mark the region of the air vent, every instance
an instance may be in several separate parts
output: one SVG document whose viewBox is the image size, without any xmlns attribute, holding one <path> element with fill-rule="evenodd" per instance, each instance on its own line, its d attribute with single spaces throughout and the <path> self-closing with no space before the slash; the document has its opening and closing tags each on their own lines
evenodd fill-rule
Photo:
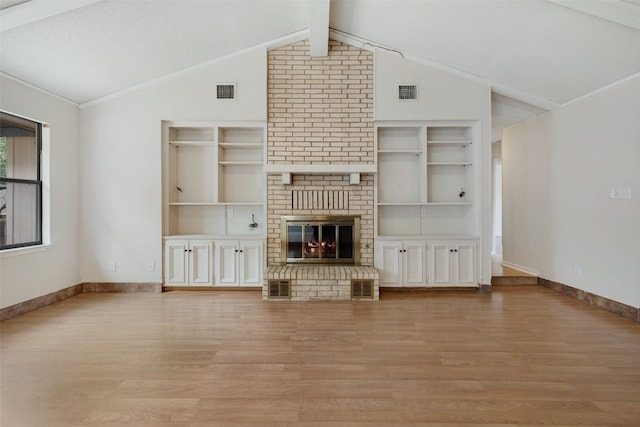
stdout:
<svg viewBox="0 0 640 427">
<path fill-rule="evenodd" d="M 269 296 L 270 299 L 275 299 L 282 298 L 282 299 L 290 297 L 290 280 L 268 280 Z"/>
<path fill-rule="evenodd" d="M 415 85 L 399 85 L 398 88 L 398 99 L 401 100 L 417 100 L 417 86 Z"/>
<path fill-rule="evenodd" d="M 367 279 L 368 280 L 358 279 L 352 279 L 351 284 L 351 295 L 352 299 L 369 299 L 373 298 L 373 290 L 374 288 L 373 284 L 373 280 Z"/>
<path fill-rule="evenodd" d="M 217 99 L 235 99 L 236 97 L 236 85 L 234 84 L 230 84 L 226 83 L 224 84 L 218 84 L 217 87 Z"/>
</svg>

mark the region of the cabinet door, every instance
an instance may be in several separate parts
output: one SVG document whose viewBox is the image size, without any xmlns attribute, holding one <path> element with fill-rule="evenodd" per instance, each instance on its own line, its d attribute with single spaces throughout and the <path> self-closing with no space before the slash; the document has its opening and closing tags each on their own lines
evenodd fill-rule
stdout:
<svg viewBox="0 0 640 427">
<path fill-rule="evenodd" d="M 190 242 L 189 254 L 190 268 L 189 267 L 190 285 L 207 286 L 213 285 L 213 265 L 212 261 L 213 249 L 213 245 L 212 241 L 201 240 L 194 240 Z"/>
<path fill-rule="evenodd" d="M 403 254 L 403 278 L 404 286 L 424 286 L 426 282 L 425 253 L 424 249 L 427 244 L 421 240 L 416 242 L 405 242 L 402 254 Z"/>
<path fill-rule="evenodd" d="M 164 263 L 165 267 L 164 278 L 164 283 L 173 286 L 188 286 L 188 240 L 167 240 L 165 243 L 165 258 Z"/>
<path fill-rule="evenodd" d="M 430 285 L 435 286 L 443 286 L 450 285 L 452 280 L 451 275 L 451 261 L 453 253 L 450 244 L 447 242 L 433 242 L 429 248 L 429 279 Z"/>
<path fill-rule="evenodd" d="M 475 272 L 475 242 L 460 242 L 455 247 L 455 283 L 461 285 L 476 285 Z"/>
<path fill-rule="evenodd" d="M 377 243 L 376 259 L 375 266 L 379 271 L 380 275 L 380 286 L 393 287 L 398 287 L 402 286 L 402 242 L 396 241 L 381 241 Z"/>
<path fill-rule="evenodd" d="M 216 285 L 239 285 L 238 274 L 237 258 L 238 248 L 238 241 L 216 241 Z"/>
<path fill-rule="evenodd" d="M 240 285 L 255 286 L 262 286 L 262 273 L 263 268 L 262 264 L 263 243 L 260 241 L 241 241 L 239 245 L 240 249 L 239 265 L 240 269 Z"/>
</svg>

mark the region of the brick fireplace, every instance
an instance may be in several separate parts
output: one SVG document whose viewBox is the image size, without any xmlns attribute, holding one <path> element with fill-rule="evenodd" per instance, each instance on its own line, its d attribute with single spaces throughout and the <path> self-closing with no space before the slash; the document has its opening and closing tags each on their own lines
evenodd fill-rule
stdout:
<svg viewBox="0 0 640 427">
<path fill-rule="evenodd" d="M 269 281 L 290 281 L 291 287 L 288 296 L 289 300 L 352 299 L 354 279 L 357 289 L 366 288 L 369 282 L 362 284 L 361 280 L 370 281 L 374 288 L 370 299 L 378 299 L 378 284 L 377 271 L 373 268 L 374 202 L 374 176 L 372 167 L 374 154 L 373 98 L 373 53 L 332 40 L 329 41 L 329 56 L 321 58 L 310 58 L 308 40 L 268 51 L 268 115 L 267 182 L 267 265 L 263 297 L 269 300 Z M 282 217 L 291 215 L 336 216 L 356 216 L 360 219 L 359 265 L 347 266 L 284 266 L 281 257 L 281 231 Z"/>
</svg>

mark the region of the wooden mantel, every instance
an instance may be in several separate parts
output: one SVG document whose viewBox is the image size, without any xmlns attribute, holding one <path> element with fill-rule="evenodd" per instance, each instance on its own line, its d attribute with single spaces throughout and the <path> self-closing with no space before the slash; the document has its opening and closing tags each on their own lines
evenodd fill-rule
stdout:
<svg viewBox="0 0 640 427">
<path fill-rule="evenodd" d="M 282 184 L 291 184 L 291 175 L 296 174 L 346 174 L 350 175 L 350 184 L 358 184 L 360 181 L 360 173 L 376 173 L 376 166 L 373 164 L 287 164 L 268 164 L 264 167 L 266 174 L 282 174 Z"/>
</svg>

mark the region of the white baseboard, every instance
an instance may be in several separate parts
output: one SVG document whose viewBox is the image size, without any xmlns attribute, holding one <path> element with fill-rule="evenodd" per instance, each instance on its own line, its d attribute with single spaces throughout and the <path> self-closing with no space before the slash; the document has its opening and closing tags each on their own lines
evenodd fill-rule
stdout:
<svg viewBox="0 0 640 427">
<path fill-rule="evenodd" d="M 504 266 L 530 274 L 535 276 L 539 276 L 539 272 L 536 270 L 523 266 L 503 260 L 502 263 Z"/>
</svg>

